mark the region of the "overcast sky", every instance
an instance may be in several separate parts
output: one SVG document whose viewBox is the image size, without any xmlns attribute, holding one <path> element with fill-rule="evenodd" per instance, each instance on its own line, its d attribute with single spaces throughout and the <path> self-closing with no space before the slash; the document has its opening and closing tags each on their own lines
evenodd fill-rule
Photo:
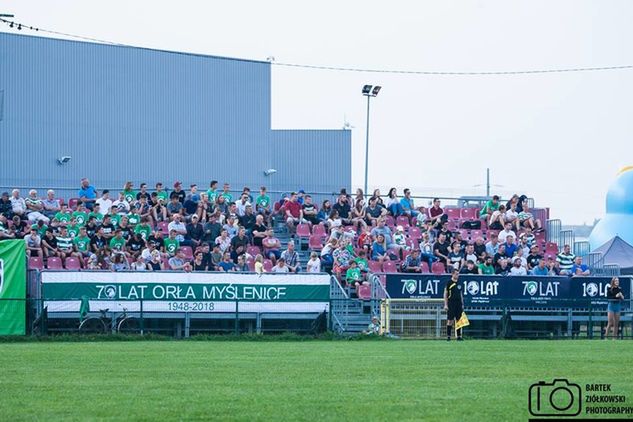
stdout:
<svg viewBox="0 0 633 422">
<path fill-rule="evenodd" d="M 553 216 L 567 223 L 590 222 L 603 215 L 606 189 L 622 166 L 633 164 L 632 129 L 633 70 L 502 76 L 424 76 L 311 70 L 273 66 L 273 128 L 342 128 L 345 118 L 353 127 L 353 188 L 363 186 L 366 103 L 359 90 L 366 83 L 384 86 L 371 105 L 369 187 L 409 187 L 417 194 L 442 195 L 483 194 L 486 168 L 490 166 L 494 193 L 524 193 L 535 198 L 537 206 L 551 206 Z M 44 28 L 152 48 L 263 60 L 274 55 L 276 62 L 378 69 L 446 71 L 502 71 L 621 65 L 633 65 L 633 1 L 400 1 L 233 1 L 229 2 L 140 0 L 130 1 L 45 1 L 7 0 L 0 7 L 0 13 L 15 13 L 15 20 Z M 18 32 L 2 25 L 1 30 Z"/>
</svg>

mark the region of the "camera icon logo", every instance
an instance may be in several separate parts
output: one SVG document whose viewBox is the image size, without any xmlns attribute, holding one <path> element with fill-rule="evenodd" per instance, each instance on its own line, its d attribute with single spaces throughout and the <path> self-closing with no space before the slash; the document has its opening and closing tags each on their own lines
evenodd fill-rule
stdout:
<svg viewBox="0 0 633 422">
<path fill-rule="evenodd" d="M 566 379 L 555 379 L 550 383 L 543 381 L 533 384 L 529 387 L 528 402 L 530 414 L 534 416 L 543 416 L 572 417 L 580 414 L 582 404 L 581 387 L 577 384 L 570 382 Z"/>
</svg>

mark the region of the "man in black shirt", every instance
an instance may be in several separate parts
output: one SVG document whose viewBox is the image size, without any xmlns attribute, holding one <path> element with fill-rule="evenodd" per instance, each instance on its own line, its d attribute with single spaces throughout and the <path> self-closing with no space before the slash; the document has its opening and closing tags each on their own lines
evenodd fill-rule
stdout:
<svg viewBox="0 0 633 422">
<path fill-rule="evenodd" d="M 266 237 L 266 234 L 268 230 L 266 225 L 264 223 L 264 217 L 262 214 L 258 214 L 256 218 L 256 223 L 252 231 L 253 244 L 261 249 L 263 248 L 262 240 Z"/>
<path fill-rule="evenodd" d="M 527 258 L 528 269 L 530 270 L 536 267 L 543 258 L 543 255 L 540 254 L 538 245 L 532 245 L 530 253 Z"/>
<path fill-rule="evenodd" d="M 459 283 L 459 273 L 456 269 L 452 271 L 451 279 L 448 283 L 444 291 L 444 308 L 447 312 L 447 341 L 451 341 L 452 330 L 454 323 L 461 318 L 463 311 L 463 300 L 462 287 Z M 455 332 L 458 341 L 462 341 L 461 329 Z"/>
<path fill-rule="evenodd" d="M 238 218 L 239 224 L 245 228 L 247 236 L 252 236 L 252 231 L 256 223 L 256 215 L 254 214 L 252 205 L 248 204 L 245 208 L 245 213 Z"/>
<path fill-rule="evenodd" d="M 198 215 L 194 214 L 191 219 L 190 223 L 186 225 L 186 232 L 185 239 L 191 241 L 192 245 L 194 249 L 199 245 L 204 234 L 204 230 L 202 225 L 198 221 Z"/>
<path fill-rule="evenodd" d="M 152 244 L 157 250 L 161 251 L 164 246 L 164 241 L 161 230 L 156 230 L 147 240 L 147 242 Z"/>
<path fill-rule="evenodd" d="M 110 215 L 105 215 L 103 219 L 103 222 L 99 230 L 106 239 L 110 239 L 110 238 L 114 237 L 114 232 L 115 228 L 111 221 L 111 219 Z"/>
<path fill-rule="evenodd" d="M 352 223 L 349 215 L 351 210 L 348 200 L 346 195 L 340 195 L 336 204 L 334 204 L 332 208 L 338 212 L 339 216 L 342 220 L 343 225 L 351 225 Z"/>
<path fill-rule="evenodd" d="M 302 206 L 303 214 L 303 218 L 310 222 L 312 224 L 318 224 L 317 217 L 316 219 L 317 214 L 317 210 L 316 206 L 312 202 L 312 197 L 309 195 L 305 195 L 304 202 Z"/>
<path fill-rule="evenodd" d="M 460 274 L 479 274 L 479 271 L 475 264 L 472 260 L 468 260 L 465 266 L 461 269 Z"/>
<path fill-rule="evenodd" d="M 90 243 L 90 247 L 93 252 L 96 253 L 101 249 L 105 247 L 107 243 L 107 239 L 105 237 L 103 233 L 103 227 L 99 227 L 95 235 L 91 240 Z"/>
<path fill-rule="evenodd" d="M 214 214 L 210 219 L 203 227 L 204 233 L 202 237 L 202 242 L 207 243 L 214 244 L 215 240 L 220 234 L 222 229 L 222 225 L 218 221 L 217 217 Z"/>
<path fill-rule="evenodd" d="M 140 233 L 135 233 L 128 241 L 126 245 L 127 247 L 127 251 L 130 255 L 136 259 L 141 253 L 142 249 L 145 247 L 145 243 Z"/>
<path fill-rule="evenodd" d="M 181 204 L 184 203 L 184 202 L 186 195 L 185 191 L 181 189 L 182 185 L 180 181 L 178 181 L 174 183 L 174 189 L 170 194 L 169 198 L 172 199 L 170 198 L 176 197 Z"/>
<path fill-rule="evenodd" d="M 441 262 L 446 266 L 449 252 L 449 245 L 446 240 L 446 236 L 444 233 L 440 233 L 437 240 L 433 246 L 433 253 L 439 260 Z"/>
</svg>

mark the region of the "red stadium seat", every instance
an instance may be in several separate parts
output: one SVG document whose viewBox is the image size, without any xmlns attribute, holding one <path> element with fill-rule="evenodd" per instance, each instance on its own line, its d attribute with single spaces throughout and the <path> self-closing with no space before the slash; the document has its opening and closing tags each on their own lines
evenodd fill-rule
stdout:
<svg viewBox="0 0 633 422">
<path fill-rule="evenodd" d="M 414 240 L 418 240 L 422 238 L 422 234 L 420 228 L 413 226 L 411 226 L 408 231 L 408 236 L 409 234 L 410 239 Z"/>
<path fill-rule="evenodd" d="M 396 225 L 399 226 L 404 226 L 402 227 L 406 230 L 409 226 L 410 225 L 409 218 L 406 216 L 398 216 L 396 220 Z"/>
<path fill-rule="evenodd" d="M 451 231 L 455 231 L 459 229 L 459 220 L 449 220 L 448 223 L 448 229 Z"/>
<path fill-rule="evenodd" d="M 381 285 L 386 288 L 386 275 L 383 274 L 378 276 L 380 281 Z"/>
<path fill-rule="evenodd" d="M 303 224 L 298 224 L 296 227 L 296 235 L 301 238 L 309 238 L 311 234 L 310 229 L 310 225 L 306 224 L 301 223 Z"/>
<path fill-rule="evenodd" d="M 462 208 L 460 214 L 460 218 L 468 220 L 475 220 L 478 218 L 478 214 L 479 210 L 476 208 Z"/>
<path fill-rule="evenodd" d="M 386 225 L 391 227 L 395 226 L 395 220 L 392 215 L 387 215 L 385 219 Z"/>
<path fill-rule="evenodd" d="M 463 240 L 468 240 L 470 236 L 469 233 L 469 231 L 465 229 L 459 229 L 458 231 L 461 235 Z"/>
<path fill-rule="evenodd" d="M 312 250 L 319 251 L 323 248 L 322 237 L 317 234 L 314 234 L 310 236 L 309 241 L 309 249 Z"/>
<path fill-rule="evenodd" d="M 164 221 L 160 221 L 157 225 L 158 230 L 160 230 L 164 236 L 168 236 L 169 235 L 168 222 Z"/>
<path fill-rule="evenodd" d="M 483 237 L 483 232 L 480 230 L 471 230 L 470 235 L 470 237 L 473 241 L 480 237 Z"/>
<path fill-rule="evenodd" d="M 447 208 L 444 210 L 447 215 L 449 220 L 457 220 L 459 219 L 461 214 L 459 208 Z"/>
<path fill-rule="evenodd" d="M 191 247 L 189 246 L 181 246 L 180 248 L 184 255 L 187 260 L 189 260 L 193 259 L 193 251 Z"/>
<path fill-rule="evenodd" d="M 74 210 L 76 209 L 79 202 L 80 202 L 79 198 L 70 198 L 68 202 L 68 208 Z"/>
<path fill-rule="evenodd" d="M 75 257 L 67 257 L 64 262 L 65 268 L 68 270 L 72 270 L 77 271 L 81 269 L 81 265 L 79 259 Z"/>
<path fill-rule="evenodd" d="M 162 261 L 165 270 L 171 270 L 171 267 L 169 263 L 169 258 L 164 256 L 162 257 Z"/>
<path fill-rule="evenodd" d="M 312 231 L 312 235 L 314 236 L 318 236 L 321 238 L 326 238 L 327 236 L 327 232 L 324 225 L 321 223 L 313 226 Z"/>
<path fill-rule="evenodd" d="M 396 273 L 398 272 L 398 268 L 396 263 L 392 261 L 384 261 L 382 267 L 384 272 L 387 273 Z"/>
<path fill-rule="evenodd" d="M 382 264 L 378 261 L 369 260 L 368 263 L 369 270 L 372 272 L 378 273 L 382 272 Z"/>
<path fill-rule="evenodd" d="M 251 245 L 247 247 L 247 254 L 248 254 L 254 257 L 259 254 L 261 253 L 261 251 L 259 247 L 254 245 Z"/>
<path fill-rule="evenodd" d="M 249 269 L 249 271 L 254 272 L 255 270 L 255 263 L 254 259 L 250 258 L 251 259 L 247 259 L 246 263 Z"/>
<path fill-rule="evenodd" d="M 429 268 L 428 263 L 423 261 L 420 266 L 421 268 L 421 272 L 424 273 L 430 273 L 430 269 Z"/>
<path fill-rule="evenodd" d="M 45 266 L 49 269 L 56 270 L 61 270 L 63 269 L 62 260 L 58 257 L 49 257 L 47 260 L 47 265 Z"/>
<path fill-rule="evenodd" d="M 265 272 L 271 272 L 273 267 L 272 261 L 269 259 L 265 259 L 263 262 L 263 267 Z"/>
<path fill-rule="evenodd" d="M 44 267 L 42 259 L 39 257 L 29 257 L 28 262 L 28 268 L 31 269 L 38 270 L 42 270 Z"/>
<path fill-rule="evenodd" d="M 431 269 L 431 273 L 440 275 L 441 274 L 445 274 L 446 272 L 446 270 L 444 264 L 441 262 L 434 262 L 432 265 Z"/>
<path fill-rule="evenodd" d="M 357 294 L 359 299 L 366 300 L 370 300 L 371 298 L 371 286 L 362 284 L 357 288 Z"/>
</svg>

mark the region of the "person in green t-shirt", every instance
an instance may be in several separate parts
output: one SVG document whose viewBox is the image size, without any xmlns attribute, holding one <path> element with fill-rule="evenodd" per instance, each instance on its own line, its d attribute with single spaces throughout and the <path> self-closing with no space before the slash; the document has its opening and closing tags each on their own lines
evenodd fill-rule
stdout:
<svg viewBox="0 0 633 422">
<path fill-rule="evenodd" d="M 150 236 L 152 232 L 152 228 L 151 227 L 148 223 L 148 219 L 144 217 L 141 220 L 140 224 L 137 224 L 134 228 L 134 233 L 139 233 L 143 239 L 143 240 L 147 241 L 147 240 Z"/>
<path fill-rule="evenodd" d="M 54 216 L 54 218 L 58 220 L 60 223 L 67 224 L 70 220 L 72 215 L 68 210 L 68 208 L 66 204 L 62 204 L 61 207 L 60 211 L 57 212 Z"/>
<path fill-rule="evenodd" d="M 177 233 L 175 230 L 171 230 L 167 239 L 164 239 L 164 244 L 165 252 L 170 256 L 174 256 L 176 252 L 180 247 L 180 243 L 176 238 Z"/>
<path fill-rule="evenodd" d="M 125 184 L 123 192 L 126 201 L 131 205 L 136 201 L 136 197 L 137 193 L 133 189 L 133 183 L 129 181 Z"/>
<path fill-rule="evenodd" d="M 141 217 L 137 212 L 136 208 L 133 208 L 129 214 L 127 216 L 128 220 L 128 224 L 133 227 L 139 223 L 140 223 Z"/>
<path fill-rule="evenodd" d="M 110 223 L 116 228 L 119 226 L 121 218 L 121 216 L 115 212 L 114 207 L 111 213 L 112 214 L 108 214 L 110 217 Z"/>
<path fill-rule="evenodd" d="M 356 261 L 351 261 L 350 266 L 346 272 L 346 277 L 345 277 L 347 285 L 351 287 L 358 287 L 362 282 L 363 277 L 361 271 L 358 267 Z"/>
<path fill-rule="evenodd" d="M 159 182 L 155 184 L 156 189 L 155 193 L 156 193 L 158 199 L 163 201 L 163 205 L 164 204 L 166 203 L 168 199 L 168 195 L 166 191 L 164 190 L 163 189 L 163 184 Z"/>
<path fill-rule="evenodd" d="M 491 200 L 488 201 L 481 210 L 480 213 L 480 218 L 488 220 L 494 211 L 498 210 L 500 203 L 499 204 L 500 199 L 498 195 L 494 195 Z"/>
<path fill-rule="evenodd" d="M 120 229 L 116 229 L 115 232 L 115 236 L 110 240 L 109 244 L 110 248 L 114 251 L 117 251 L 124 252 L 125 248 L 126 241 L 125 240 L 122 236 L 122 232 Z"/>
<path fill-rule="evenodd" d="M 72 215 L 76 220 L 76 224 L 80 225 L 81 226 L 85 225 L 88 219 L 88 213 L 83 203 L 79 203 L 77 207 L 77 209 Z"/>
<path fill-rule="evenodd" d="M 223 192 L 220 194 L 225 198 L 225 202 L 228 203 L 232 202 L 233 201 L 233 197 L 231 193 L 229 192 L 230 186 L 228 183 L 224 183 L 223 188 Z"/>
<path fill-rule="evenodd" d="M 267 193 L 267 189 L 264 185 L 260 189 L 260 195 L 256 199 L 256 212 L 262 214 L 265 218 L 270 214 L 271 210 L 271 200 Z"/>
<path fill-rule="evenodd" d="M 479 264 L 478 266 L 479 274 L 484 275 L 494 275 L 495 273 L 495 269 L 493 263 L 493 257 L 489 256 L 487 256 L 484 261 L 484 262 Z"/>
<path fill-rule="evenodd" d="M 72 217 L 69 224 L 67 225 L 68 233 L 71 238 L 75 238 L 79 233 L 79 229 L 84 226 L 82 226 L 76 223 L 76 218 Z"/>
<path fill-rule="evenodd" d="M 103 214 L 100 211 L 100 205 L 96 202 L 93 209 L 93 211 L 88 214 L 88 219 L 86 220 L 86 224 L 90 217 L 95 217 L 96 221 L 101 224 L 103 218 Z"/>
<path fill-rule="evenodd" d="M 81 227 L 79 230 L 79 234 L 73 239 L 74 246 L 77 253 L 84 257 L 91 255 L 90 248 L 90 243 L 91 239 L 87 236 L 87 232 L 85 227 Z"/>
<path fill-rule="evenodd" d="M 364 249 L 358 252 L 358 256 L 357 257 L 354 261 L 355 261 L 358 267 L 358 268 L 361 272 L 365 272 L 369 271 L 369 267 L 368 262 L 366 258 L 366 253 Z"/>
<path fill-rule="evenodd" d="M 209 203 L 214 204 L 216 203 L 217 199 L 217 186 L 218 182 L 215 180 L 211 180 L 209 188 L 206 192 L 208 199 Z"/>
</svg>

